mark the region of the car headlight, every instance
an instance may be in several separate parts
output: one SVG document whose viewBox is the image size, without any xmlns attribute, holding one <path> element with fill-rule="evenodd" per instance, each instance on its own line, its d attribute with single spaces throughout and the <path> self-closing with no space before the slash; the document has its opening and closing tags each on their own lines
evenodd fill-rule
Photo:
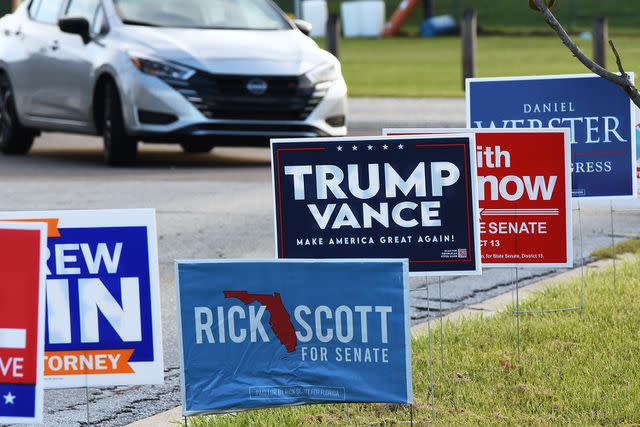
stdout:
<svg viewBox="0 0 640 427">
<path fill-rule="evenodd" d="M 314 85 L 318 83 L 328 82 L 332 82 L 340 78 L 340 68 L 339 63 L 333 62 L 329 62 L 320 65 L 314 68 L 305 74 L 304 78 L 309 84 Z"/>
<path fill-rule="evenodd" d="M 195 74 L 195 70 L 185 67 L 167 63 L 162 61 L 149 59 L 134 55 L 130 56 L 132 62 L 137 69 L 143 73 L 161 78 L 165 78 L 183 80 L 187 80 Z"/>
</svg>

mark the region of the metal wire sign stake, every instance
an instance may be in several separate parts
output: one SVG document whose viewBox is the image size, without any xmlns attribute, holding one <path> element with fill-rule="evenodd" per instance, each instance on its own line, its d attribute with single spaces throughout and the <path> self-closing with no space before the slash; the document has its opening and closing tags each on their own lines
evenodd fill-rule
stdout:
<svg viewBox="0 0 640 427">
<path fill-rule="evenodd" d="M 583 227 L 580 202 L 578 199 L 578 208 L 579 230 L 579 244 L 580 248 L 581 270 L 581 296 L 580 305 L 581 319 L 584 319 L 585 303 L 585 276 L 584 267 L 585 261 L 584 257 L 583 236 Z"/>
<path fill-rule="evenodd" d="M 413 427 L 413 404 L 410 404 L 410 426 Z"/>
<path fill-rule="evenodd" d="M 616 251 L 615 246 L 614 223 L 614 215 L 613 202 L 611 199 L 610 204 L 610 211 L 611 233 L 611 247 L 613 266 L 613 286 L 616 290 Z"/>
<path fill-rule="evenodd" d="M 431 321 L 430 300 L 429 281 L 427 276 L 426 280 L 427 296 L 427 312 L 428 316 L 427 320 L 428 342 L 429 364 L 430 393 L 431 403 L 432 418 L 431 422 L 435 422 L 435 396 L 434 389 L 433 366 L 433 353 L 431 337 Z"/>
<path fill-rule="evenodd" d="M 516 298 L 516 307 L 517 329 L 517 364 L 519 371 L 522 365 L 521 362 L 521 332 L 520 317 L 521 313 L 519 303 L 519 282 L 518 271 L 518 267 L 516 264 L 515 271 Z"/>
<path fill-rule="evenodd" d="M 581 271 L 581 281 L 580 302 L 579 306 L 549 309 L 535 310 L 522 310 L 524 311 L 516 310 L 521 314 L 539 314 L 563 312 L 576 311 L 580 311 L 583 318 L 585 305 L 585 286 L 586 282 L 585 278 L 584 269 L 585 265 L 583 243 L 582 220 L 580 204 L 578 201 L 578 209 L 577 209 L 579 220 L 579 235 L 580 257 L 581 261 L 580 265 Z"/>
<path fill-rule="evenodd" d="M 91 425 L 90 418 L 90 399 L 88 375 L 88 369 L 85 369 L 85 391 L 86 403 L 86 407 L 87 425 Z M 85 352 L 85 357 L 87 357 L 86 354 Z"/>
<path fill-rule="evenodd" d="M 613 204 L 611 201 L 611 231 L 612 249 L 612 253 L 614 276 L 614 289 L 616 286 L 617 280 L 616 275 L 617 271 L 616 270 L 616 258 L 617 252 L 615 246 L 614 219 L 613 217 L 614 213 L 624 213 L 639 212 L 640 208 L 616 209 L 613 208 Z"/>
<path fill-rule="evenodd" d="M 520 310 L 519 285 L 519 267 L 516 263 L 515 272 L 515 301 L 516 309 L 514 313 L 516 315 L 517 331 L 517 359 L 518 367 L 520 370 L 522 364 L 521 347 L 521 320 L 520 316 L 523 314 L 539 314 L 565 312 L 576 311 L 580 311 L 581 319 L 584 319 L 585 303 L 585 266 L 583 240 L 583 234 L 581 206 L 578 200 L 578 230 L 579 236 L 581 280 L 580 305 L 576 307 L 557 308 L 553 309 L 531 310 Z"/>
<path fill-rule="evenodd" d="M 441 369 L 444 370 L 444 338 L 443 321 L 442 286 L 442 281 L 440 276 L 438 276 L 438 280 L 439 302 L 439 310 L 440 332 L 440 347 L 441 365 Z"/>
</svg>

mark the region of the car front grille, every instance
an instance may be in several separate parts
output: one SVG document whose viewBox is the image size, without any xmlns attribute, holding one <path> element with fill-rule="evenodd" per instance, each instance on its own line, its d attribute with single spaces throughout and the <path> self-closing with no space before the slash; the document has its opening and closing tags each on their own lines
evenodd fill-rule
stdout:
<svg viewBox="0 0 640 427">
<path fill-rule="evenodd" d="M 206 117 L 210 119 L 289 121 L 301 121 L 306 119 L 318 105 L 326 94 L 329 85 L 320 83 L 314 87 L 305 87 L 301 83 L 301 78 L 297 76 L 254 76 L 220 75 L 197 72 L 187 81 L 164 78 L 164 81 L 178 91 L 188 100 Z M 252 81 L 264 82 L 268 86 L 263 94 L 252 94 L 248 88 Z"/>
</svg>

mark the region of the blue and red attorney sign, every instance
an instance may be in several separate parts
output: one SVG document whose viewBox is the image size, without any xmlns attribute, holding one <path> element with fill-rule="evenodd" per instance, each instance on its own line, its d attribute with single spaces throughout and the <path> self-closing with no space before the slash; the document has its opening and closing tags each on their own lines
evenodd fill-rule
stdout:
<svg viewBox="0 0 640 427">
<path fill-rule="evenodd" d="M 185 415 L 233 411 L 283 405 L 340 402 L 359 402 L 412 403 L 408 276 L 407 261 L 396 260 L 364 261 L 321 261 L 285 260 L 281 261 L 178 261 L 176 267 L 178 290 L 178 317 L 181 322 L 183 411 Z"/>
<path fill-rule="evenodd" d="M 37 423 L 42 421 L 43 403 L 44 316 L 44 266 L 46 242 L 46 224 L 20 224 L 0 223 L 0 423 Z"/>
<path fill-rule="evenodd" d="M 46 388 L 64 388 L 151 384 L 160 384 L 164 381 L 156 227 L 154 210 L 134 210 L 14 212 L 0 212 L 0 221 L 35 221 L 48 223 L 47 258 L 45 266 L 46 282 L 45 344 L 44 369 Z"/>
<path fill-rule="evenodd" d="M 409 258 L 411 273 L 417 275 L 468 275 L 481 273 L 478 224 L 477 172 L 475 161 L 475 140 L 473 134 L 460 134 L 453 136 L 432 136 L 332 138 L 272 141 L 272 160 L 274 187 L 277 254 L 278 258 L 319 259 L 352 259 Z"/>
</svg>

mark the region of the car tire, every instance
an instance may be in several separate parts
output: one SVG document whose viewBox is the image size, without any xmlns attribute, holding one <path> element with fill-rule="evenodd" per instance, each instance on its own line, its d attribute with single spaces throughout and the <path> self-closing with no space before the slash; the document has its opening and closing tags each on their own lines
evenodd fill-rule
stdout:
<svg viewBox="0 0 640 427">
<path fill-rule="evenodd" d="M 211 143 L 180 143 L 181 146 L 184 152 L 188 154 L 201 154 L 208 153 L 215 148 L 215 144 Z"/>
<path fill-rule="evenodd" d="M 135 164 L 137 157 L 137 147 L 138 141 L 127 133 L 126 127 L 124 121 L 121 102 L 118 90 L 115 84 L 110 81 L 105 82 L 104 97 L 104 108 L 102 128 L 103 132 L 104 152 L 105 162 L 111 166 L 127 166 Z"/>
<path fill-rule="evenodd" d="M 35 132 L 22 126 L 18 119 L 15 104 L 15 100 L 10 82 L 5 74 L 0 75 L 0 152 L 9 155 L 23 155 L 29 152 L 33 144 L 35 137 Z"/>
</svg>

